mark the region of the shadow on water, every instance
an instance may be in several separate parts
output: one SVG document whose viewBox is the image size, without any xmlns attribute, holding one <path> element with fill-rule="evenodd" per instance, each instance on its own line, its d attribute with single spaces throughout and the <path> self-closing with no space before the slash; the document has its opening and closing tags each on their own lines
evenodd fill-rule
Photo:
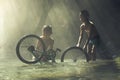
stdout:
<svg viewBox="0 0 120 80">
<path fill-rule="evenodd" d="M 94 67 L 94 69 L 96 72 L 100 72 L 100 71 L 104 70 L 104 72 L 110 73 L 108 72 L 113 73 L 120 73 L 120 70 L 117 65 L 114 61 L 109 61 L 111 62 L 107 62 L 106 64 Z"/>
<path fill-rule="evenodd" d="M 116 63 L 114 60 L 104 60 L 101 62 L 97 63 L 97 65 L 93 66 L 92 65 L 92 69 L 91 74 L 88 75 L 93 76 L 92 78 L 94 78 L 91 80 L 120 80 L 120 67 L 116 65 L 119 65 L 117 64 Z M 94 65 L 94 64 L 93 63 L 93 65 Z"/>
</svg>

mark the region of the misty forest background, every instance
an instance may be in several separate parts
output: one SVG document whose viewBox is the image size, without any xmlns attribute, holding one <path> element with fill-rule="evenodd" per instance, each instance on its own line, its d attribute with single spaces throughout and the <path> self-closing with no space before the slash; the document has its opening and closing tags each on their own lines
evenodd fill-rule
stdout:
<svg viewBox="0 0 120 80">
<path fill-rule="evenodd" d="M 97 29 L 99 33 L 101 38 L 101 42 L 99 47 L 98 50 L 99 55 L 102 59 L 106 59 L 110 58 L 115 55 L 120 56 L 120 7 L 120 1 L 118 0 L 0 0 L 0 49 L 4 52 L 0 53 L 1 54 L 8 54 L 12 55 L 16 53 L 15 52 L 16 45 L 18 41 L 21 37 L 25 35 L 32 34 L 41 35 L 41 31 L 42 27 L 44 24 L 48 24 L 52 25 L 53 29 L 53 33 L 52 37 L 54 38 L 55 42 L 54 48 L 61 48 L 63 52 L 67 47 L 76 45 L 78 40 L 79 34 L 79 28 L 81 23 L 79 19 L 79 12 L 84 9 L 88 10 L 90 14 L 90 19 L 94 22 Z"/>
</svg>

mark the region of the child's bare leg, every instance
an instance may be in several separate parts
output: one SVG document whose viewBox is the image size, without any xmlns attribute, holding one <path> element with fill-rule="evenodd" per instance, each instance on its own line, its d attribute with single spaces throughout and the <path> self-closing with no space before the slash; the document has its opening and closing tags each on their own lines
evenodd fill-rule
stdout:
<svg viewBox="0 0 120 80">
<path fill-rule="evenodd" d="M 96 59 L 96 48 L 94 44 L 92 47 L 92 51 L 91 52 L 92 56 L 91 56 L 93 61 L 97 60 Z"/>
<path fill-rule="evenodd" d="M 88 44 L 87 47 L 87 53 L 89 57 L 89 61 L 90 60 L 93 58 L 91 56 L 92 44 Z"/>
</svg>

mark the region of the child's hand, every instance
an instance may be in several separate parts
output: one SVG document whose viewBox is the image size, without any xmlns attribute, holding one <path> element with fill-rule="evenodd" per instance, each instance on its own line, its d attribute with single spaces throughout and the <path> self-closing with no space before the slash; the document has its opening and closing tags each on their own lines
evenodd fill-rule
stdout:
<svg viewBox="0 0 120 80">
<path fill-rule="evenodd" d="M 83 47 L 83 51 L 86 47 L 86 46 L 85 44 Z"/>
<path fill-rule="evenodd" d="M 77 47 L 81 46 L 80 45 L 79 42 L 76 46 Z"/>
<path fill-rule="evenodd" d="M 61 51 L 61 49 L 57 48 L 56 47 L 56 51 L 62 52 Z"/>
</svg>

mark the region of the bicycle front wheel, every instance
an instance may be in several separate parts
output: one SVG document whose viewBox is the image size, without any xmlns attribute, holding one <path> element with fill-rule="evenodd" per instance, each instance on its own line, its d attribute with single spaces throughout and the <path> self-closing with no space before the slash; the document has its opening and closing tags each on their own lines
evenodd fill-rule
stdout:
<svg viewBox="0 0 120 80">
<path fill-rule="evenodd" d="M 87 55 L 83 50 L 82 48 L 74 46 L 75 47 L 70 47 L 64 51 L 61 57 L 61 62 L 77 62 L 84 61 L 88 61 L 87 56 Z"/>
<path fill-rule="evenodd" d="M 37 63 L 39 60 L 40 62 L 41 56 L 45 51 L 45 46 L 42 40 L 39 36 L 33 35 L 27 35 L 23 37 L 18 41 L 16 48 L 16 53 L 18 58 L 24 63 L 30 64 Z M 42 47 L 40 50 L 36 50 L 38 49 L 36 47 L 38 46 L 36 46 L 38 41 L 39 41 Z"/>
</svg>

